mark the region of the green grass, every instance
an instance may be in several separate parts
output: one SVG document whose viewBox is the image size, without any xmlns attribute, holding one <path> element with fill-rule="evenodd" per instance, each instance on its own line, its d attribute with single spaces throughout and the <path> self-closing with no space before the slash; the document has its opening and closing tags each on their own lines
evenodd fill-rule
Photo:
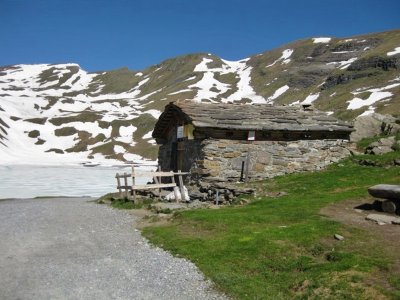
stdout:
<svg viewBox="0 0 400 300">
<path fill-rule="evenodd" d="M 110 203 L 112 207 L 116 208 L 117 209 L 136 209 L 147 208 L 154 201 L 151 199 L 143 199 L 141 202 L 135 203 L 127 198 L 126 197 L 120 198 L 118 193 L 110 193 L 103 196 L 96 200 L 97 203 L 101 204 Z"/>
<path fill-rule="evenodd" d="M 115 200 L 111 202 L 111 206 L 118 209 L 134 209 L 147 208 L 153 201 L 150 199 L 145 199 L 141 202 L 139 203 L 135 203 L 131 200 L 125 199 L 115 199 Z"/>
<path fill-rule="evenodd" d="M 74 122 L 94 122 L 100 119 L 101 119 L 102 116 L 96 112 L 89 111 L 85 110 L 85 111 L 79 113 L 75 115 L 73 115 L 66 117 L 58 117 L 50 119 L 49 122 L 56 126 L 59 126 Z M 32 119 L 31 119 L 29 120 L 34 120 Z"/>
<path fill-rule="evenodd" d="M 188 258 L 196 264 L 206 276 L 213 280 L 219 289 L 236 299 L 305 299 L 309 298 L 348 299 L 360 299 L 373 298 L 382 294 L 393 298 L 400 297 L 399 282 L 394 274 L 389 281 L 390 288 L 370 286 L 365 283 L 373 272 L 388 272 L 392 259 L 368 232 L 346 226 L 320 215 L 320 209 L 335 202 L 366 197 L 368 187 L 380 183 L 400 183 L 400 168 L 363 167 L 349 159 L 320 172 L 293 174 L 254 184 L 259 191 L 286 191 L 288 195 L 277 198 L 260 197 L 247 206 L 237 207 L 228 207 L 217 210 L 200 210 L 179 212 L 170 225 L 161 227 L 149 227 L 144 229 L 143 234 L 155 244 L 161 246 L 175 254 Z M 343 235 L 346 239 L 340 242 L 333 239 L 335 233 Z"/>
</svg>

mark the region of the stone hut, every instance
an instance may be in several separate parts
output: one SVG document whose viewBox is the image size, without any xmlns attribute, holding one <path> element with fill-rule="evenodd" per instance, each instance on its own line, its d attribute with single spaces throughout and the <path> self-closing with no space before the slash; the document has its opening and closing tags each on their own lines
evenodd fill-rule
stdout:
<svg viewBox="0 0 400 300">
<path fill-rule="evenodd" d="M 353 130 L 352 126 L 331 116 L 308 107 L 290 106 L 253 105 L 213 103 L 205 103 L 190 101 L 177 101 L 167 105 L 155 126 L 153 136 L 160 146 L 158 159 L 162 170 L 175 170 L 190 171 L 192 180 L 200 179 L 204 181 L 237 181 L 241 179 L 261 179 L 293 172 L 318 170 L 349 155 L 349 151 L 346 147 L 348 143 L 350 134 Z"/>
</svg>

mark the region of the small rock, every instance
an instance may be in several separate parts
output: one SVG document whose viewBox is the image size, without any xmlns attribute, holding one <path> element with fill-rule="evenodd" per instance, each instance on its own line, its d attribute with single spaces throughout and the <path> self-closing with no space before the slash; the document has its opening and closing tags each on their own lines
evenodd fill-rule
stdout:
<svg viewBox="0 0 400 300">
<path fill-rule="evenodd" d="M 377 167 L 382 166 L 380 163 L 372 160 L 366 159 L 360 159 L 362 160 L 358 160 L 358 163 L 363 166 L 375 166 Z"/>
<path fill-rule="evenodd" d="M 173 216 L 171 214 L 159 213 L 157 216 L 160 218 L 167 218 L 165 219 L 170 218 Z"/>
<path fill-rule="evenodd" d="M 335 234 L 334 237 L 335 239 L 341 241 L 345 239 L 344 237 L 338 234 Z"/>
</svg>

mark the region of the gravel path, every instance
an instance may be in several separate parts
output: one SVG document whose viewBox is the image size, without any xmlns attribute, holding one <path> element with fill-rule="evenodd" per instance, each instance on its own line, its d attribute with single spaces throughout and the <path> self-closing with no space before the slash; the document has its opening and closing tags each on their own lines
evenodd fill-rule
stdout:
<svg viewBox="0 0 400 300">
<path fill-rule="evenodd" d="M 53 198 L 45 199 L 9 200 L 0 201 L 0 299 L 175 299 L 226 299 L 215 291 L 193 264 L 183 259 L 175 258 L 168 253 L 158 248 L 151 247 L 134 227 L 134 217 L 123 211 L 119 211 L 104 205 L 93 204 L 84 198 Z"/>
</svg>

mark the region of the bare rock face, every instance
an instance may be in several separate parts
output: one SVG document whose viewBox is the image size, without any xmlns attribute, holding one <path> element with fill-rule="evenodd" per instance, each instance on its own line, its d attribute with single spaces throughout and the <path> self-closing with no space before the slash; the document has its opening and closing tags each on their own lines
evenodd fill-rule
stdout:
<svg viewBox="0 0 400 300">
<path fill-rule="evenodd" d="M 393 134 L 400 131 L 400 124 L 399 120 L 391 116 L 378 114 L 377 113 L 366 116 L 361 116 L 356 119 L 354 123 L 354 128 L 355 130 L 350 136 L 351 141 L 356 142 L 364 138 L 376 136 L 382 134 Z"/>
</svg>

